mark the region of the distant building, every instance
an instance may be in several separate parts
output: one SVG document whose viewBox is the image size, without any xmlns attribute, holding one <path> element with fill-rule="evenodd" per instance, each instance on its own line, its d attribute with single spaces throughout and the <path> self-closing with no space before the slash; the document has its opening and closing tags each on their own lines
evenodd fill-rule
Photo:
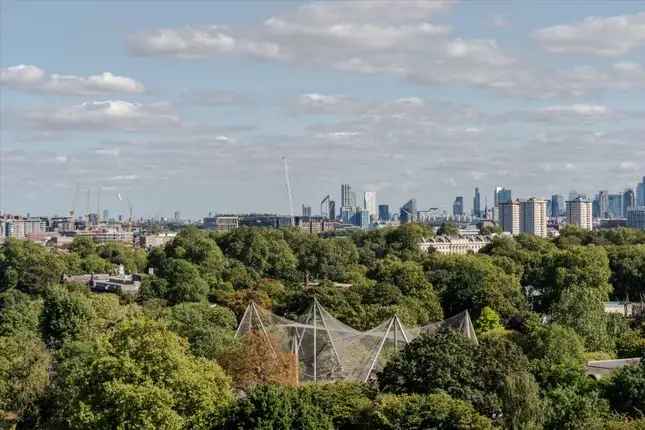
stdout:
<svg viewBox="0 0 645 430">
<path fill-rule="evenodd" d="M 354 217 L 356 212 L 356 208 L 352 206 L 349 206 L 345 207 L 345 206 L 341 208 L 341 219 L 344 225 L 345 224 L 353 224 Z"/>
<path fill-rule="evenodd" d="M 520 228 L 520 204 L 519 199 L 515 201 L 511 201 L 498 203 L 499 217 L 499 225 L 503 231 L 512 235 L 519 235 L 521 231 Z"/>
<path fill-rule="evenodd" d="M 117 228 L 98 228 L 94 227 L 89 229 L 70 232 L 66 232 L 66 235 L 70 235 L 74 237 L 83 236 L 91 237 L 96 243 L 117 242 L 121 242 L 130 244 L 134 244 L 134 236 L 132 231 L 124 230 Z"/>
<path fill-rule="evenodd" d="M 602 218 L 609 218 L 609 195 L 608 191 L 600 191 L 597 196 L 597 208 L 598 212 L 597 217 Z"/>
<path fill-rule="evenodd" d="M 330 199 L 328 208 L 329 212 L 329 219 L 333 220 L 336 219 L 336 202 L 333 200 L 331 200 Z"/>
<path fill-rule="evenodd" d="M 303 204 L 302 207 L 302 216 L 305 217 L 311 217 L 312 215 L 312 211 L 311 206 L 307 206 Z"/>
<path fill-rule="evenodd" d="M 453 204 L 453 216 L 456 217 L 460 217 L 464 215 L 464 201 L 463 196 L 457 196 Z"/>
<path fill-rule="evenodd" d="M 380 222 L 386 222 L 390 221 L 390 217 L 389 206 L 390 205 L 384 204 L 378 206 L 378 218 Z"/>
<path fill-rule="evenodd" d="M 520 229 L 522 233 L 543 237 L 547 237 L 547 225 L 546 202 L 545 200 L 535 198 L 531 198 L 520 202 Z"/>
<path fill-rule="evenodd" d="M 622 194 L 618 193 L 619 194 L 608 194 L 608 218 L 623 218 L 623 213 Z"/>
<path fill-rule="evenodd" d="M 370 221 L 376 221 L 378 216 L 376 200 L 376 193 L 369 191 L 364 193 L 364 204 L 363 208 L 367 211 L 370 219 Z"/>
<path fill-rule="evenodd" d="M 645 229 L 645 206 L 641 206 L 641 207 L 629 209 L 627 216 L 627 226 L 632 228 L 641 229 Z"/>
<path fill-rule="evenodd" d="M 491 241 L 490 237 L 478 235 L 469 235 L 467 236 L 450 237 L 446 236 L 439 236 L 422 241 L 419 245 L 420 249 L 426 252 L 432 249 L 436 252 L 443 254 L 461 254 L 476 253 L 480 251 L 484 246 L 488 245 Z"/>
<path fill-rule="evenodd" d="M 412 198 L 400 208 L 399 220 L 401 224 L 415 222 L 417 217 L 417 212 L 416 199 Z"/>
<path fill-rule="evenodd" d="M 636 192 L 636 206 L 638 207 L 645 206 L 645 175 L 642 179 L 642 182 L 637 185 Z"/>
<path fill-rule="evenodd" d="M 370 220 L 371 216 L 367 210 L 363 209 L 356 212 L 354 222 L 354 224 L 364 230 L 368 229 L 371 223 Z"/>
<path fill-rule="evenodd" d="M 236 229 L 239 227 L 239 216 L 215 216 L 213 217 L 207 217 L 203 219 L 203 227 L 206 229 L 220 231 L 228 231 Z"/>
<path fill-rule="evenodd" d="M 173 219 L 174 217 L 174 222 L 179 223 L 181 220 L 181 215 L 179 211 L 175 211 L 174 214 Z"/>
<path fill-rule="evenodd" d="M 356 207 L 356 202 L 355 195 L 351 188 L 350 184 L 341 184 L 341 207 Z"/>
<path fill-rule="evenodd" d="M 582 197 L 578 196 L 573 200 L 567 201 L 567 223 L 585 230 L 592 230 L 593 228 L 592 211 L 593 213 L 592 203 Z"/>
<path fill-rule="evenodd" d="M 627 216 L 628 210 L 636 207 L 636 203 L 634 190 L 632 189 L 627 189 L 623 194 L 622 204 L 623 204 L 622 216 L 626 218 Z"/>
<path fill-rule="evenodd" d="M 339 223 L 334 220 L 324 219 L 321 217 L 295 217 L 295 226 L 301 230 L 308 233 L 313 234 L 317 234 L 334 231 Z"/>
<path fill-rule="evenodd" d="M 494 204 L 493 209 L 494 213 L 493 218 L 499 221 L 501 214 L 501 210 L 500 205 L 506 203 L 512 202 L 512 194 L 511 190 L 501 187 L 496 187 L 494 193 Z"/>
<path fill-rule="evenodd" d="M 480 189 L 476 187 L 473 199 L 473 216 L 479 218 L 482 216 L 481 205 L 481 196 L 479 190 Z"/>
<path fill-rule="evenodd" d="M 550 216 L 554 218 L 560 217 L 566 214 L 566 211 L 564 198 L 562 195 L 554 194 L 551 198 L 551 209 Z"/>
</svg>

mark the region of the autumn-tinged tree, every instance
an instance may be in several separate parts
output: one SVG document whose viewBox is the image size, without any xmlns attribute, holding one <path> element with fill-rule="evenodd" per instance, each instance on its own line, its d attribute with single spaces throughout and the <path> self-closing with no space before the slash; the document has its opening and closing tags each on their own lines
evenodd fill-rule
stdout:
<svg viewBox="0 0 645 430">
<path fill-rule="evenodd" d="M 295 386 L 298 382 L 298 365 L 295 354 L 283 352 L 276 337 L 258 330 L 244 333 L 237 346 L 220 355 L 218 361 L 226 371 L 233 379 L 233 384 L 235 388 L 246 391 L 254 386 L 264 384 L 277 384 Z"/>
</svg>

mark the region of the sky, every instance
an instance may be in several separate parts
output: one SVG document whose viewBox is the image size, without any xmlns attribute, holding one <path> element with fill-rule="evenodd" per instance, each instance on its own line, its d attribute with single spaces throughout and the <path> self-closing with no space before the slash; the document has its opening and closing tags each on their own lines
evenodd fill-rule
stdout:
<svg viewBox="0 0 645 430">
<path fill-rule="evenodd" d="M 349 183 L 357 193 L 376 191 L 377 201 L 395 208 L 416 197 L 419 209 L 438 207 L 448 210 L 457 195 L 464 195 L 468 209 L 476 186 L 490 204 L 495 185 L 512 188 L 514 197 L 548 197 L 553 193 L 619 191 L 635 186 L 645 174 L 645 2 L 375 1 L 340 2 L 100 1 L 5 1 L 0 1 L 0 209 L 8 213 L 59 214 L 90 209 L 107 208 L 112 214 L 127 213 L 127 200 L 131 201 L 135 216 L 171 216 L 175 210 L 192 219 L 214 213 L 289 212 L 282 157 L 287 157 L 296 214 L 303 203 L 317 209 L 326 194 L 339 201 L 341 183 Z"/>
</svg>

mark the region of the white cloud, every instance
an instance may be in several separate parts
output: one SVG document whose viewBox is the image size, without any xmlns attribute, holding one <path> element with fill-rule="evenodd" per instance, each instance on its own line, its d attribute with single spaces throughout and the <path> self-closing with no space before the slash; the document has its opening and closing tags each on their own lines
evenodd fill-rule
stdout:
<svg viewBox="0 0 645 430">
<path fill-rule="evenodd" d="M 116 129 L 127 130 L 178 127 L 181 123 L 173 108 L 166 103 L 146 104 L 133 103 L 117 100 L 106 100 L 102 101 L 86 102 L 81 104 L 63 108 L 37 110 L 27 113 L 26 119 L 37 128 L 43 129 L 64 130 L 68 129 L 73 130 Z"/>
<path fill-rule="evenodd" d="M 552 106 L 541 109 L 542 112 L 549 113 L 559 114 L 564 113 L 571 113 L 584 116 L 592 116 L 605 115 L 609 113 L 609 109 L 605 106 L 601 105 L 577 104 L 572 105 L 558 106 Z"/>
<path fill-rule="evenodd" d="M 606 56 L 615 56 L 624 54 L 645 44 L 645 11 L 631 15 L 624 15 L 609 17 L 588 17 L 581 21 L 571 24 L 554 26 L 541 29 L 533 33 L 533 37 L 548 51 L 558 53 L 579 53 Z"/>
<path fill-rule="evenodd" d="M 141 93 L 145 90 L 144 85 L 131 78 L 115 75 L 109 72 L 104 72 L 100 74 L 86 77 L 73 75 L 49 74 L 39 67 L 31 65 L 19 65 L 0 69 L 0 83 L 11 88 L 24 90 L 57 94 L 81 96 L 102 95 L 114 93 Z"/>
</svg>

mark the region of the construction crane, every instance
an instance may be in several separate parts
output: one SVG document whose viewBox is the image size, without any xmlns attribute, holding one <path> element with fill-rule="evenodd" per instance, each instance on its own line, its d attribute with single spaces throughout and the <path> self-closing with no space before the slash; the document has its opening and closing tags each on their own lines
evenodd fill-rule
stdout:
<svg viewBox="0 0 645 430">
<path fill-rule="evenodd" d="M 78 183 L 76 183 L 75 186 L 74 196 L 73 197 L 71 210 L 69 212 L 71 218 L 74 219 L 75 214 L 79 196 L 80 188 Z"/>
<path fill-rule="evenodd" d="M 295 225 L 293 202 L 292 192 L 290 182 L 288 168 L 288 162 L 286 156 L 281 157 L 283 161 L 285 180 L 289 200 L 290 218 L 291 226 Z"/>
<path fill-rule="evenodd" d="M 320 210 L 321 218 L 329 218 L 329 207 L 330 195 L 326 195 L 322 201 L 320 203 Z M 327 204 L 327 208 L 328 209 L 324 210 L 326 202 Z"/>
</svg>

